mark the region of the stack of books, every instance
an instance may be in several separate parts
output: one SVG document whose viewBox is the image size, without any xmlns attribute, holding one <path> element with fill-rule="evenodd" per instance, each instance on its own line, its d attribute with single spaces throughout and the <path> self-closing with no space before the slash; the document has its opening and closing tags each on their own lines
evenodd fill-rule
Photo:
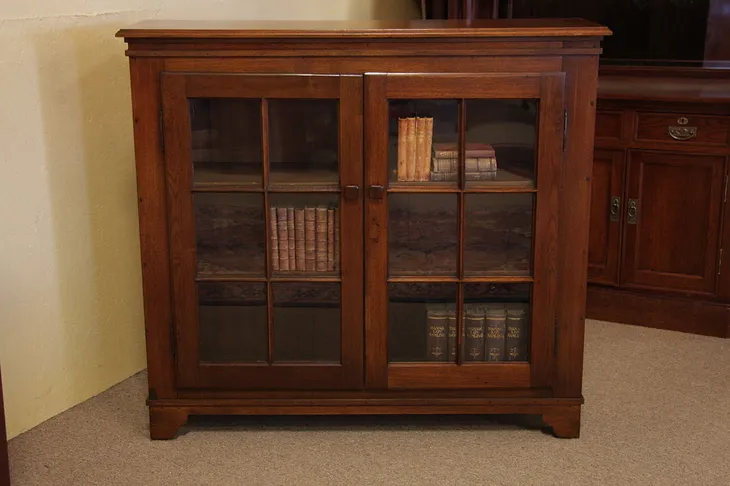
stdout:
<svg viewBox="0 0 730 486">
<path fill-rule="evenodd" d="M 338 209 L 324 206 L 297 208 L 291 207 L 270 207 L 271 256 L 272 270 L 276 272 L 330 272 L 339 269 L 339 226 Z"/>
<path fill-rule="evenodd" d="M 462 337 L 463 360 L 496 362 L 509 361 L 527 361 L 528 328 L 527 304 L 514 304 L 490 303 L 488 304 L 465 304 L 464 309 Z M 454 304 L 434 304 L 427 307 L 427 356 L 429 361 L 456 361 L 456 312 Z"/>
<path fill-rule="evenodd" d="M 402 182 L 429 181 L 430 163 L 432 150 L 433 128 L 433 117 L 410 117 L 398 119 L 398 149 L 397 172 L 397 180 Z"/>
<path fill-rule="evenodd" d="M 496 154 L 494 148 L 488 144 L 475 144 L 467 144 L 465 151 L 465 180 L 470 181 L 496 180 L 497 168 Z M 438 143 L 433 146 L 434 151 L 430 176 L 430 181 L 457 181 L 459 170 L 459 158 L 458 145 L 453 143 Z"/>
</svg>

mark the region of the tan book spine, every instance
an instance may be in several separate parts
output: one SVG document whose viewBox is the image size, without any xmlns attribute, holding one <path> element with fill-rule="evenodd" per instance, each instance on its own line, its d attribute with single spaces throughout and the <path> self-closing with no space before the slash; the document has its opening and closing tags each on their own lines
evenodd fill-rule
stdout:
<svg viewBox="0 0 730 486">
<path fill-rule="evenodd" d="M 316 212 L 315 208 L 305 207 L 304 212 L 305 237 L 304 239 L 305 271 L 310 272 L 314 272 L 316 268 Z"/>
<path fill-rule="evenodd" d="M 423 169 L 423 181 L 430 181 L 430 164 L 432 151 L 433 131 L 433 118 L 429 117 L 425 118 L 426 122 L 425 129 L 425 143 L 424 154 L 422 159 Z"/>
<path fill-rule="evenodd" d="M 416 118 L 415 127 L 416 149 L 415 174 L 414 181 L 424 181 L 423 166 L 423 160 L 425 153 L 425 118 L 418 117 Z"/>
<path fill-rule="evenodd" d="M 403 118 L 398 118 L 398 149 L 397 172 L 397 181 L 406 181 L 407 171 L 406 167 L 407 155 L 407 119 Z"/>
<path fill-rule="evenodd" d="M 339 270 L 340 266 L 340 236 L 339 209 L 336 208 L 334 211 L 334 270 Z"/>
<path fill-rule="evenodd" d="M 407 118 L 406 143 L 407 150 L 406 165 L 406 181 L 415 181 L 416 163 L 416 118 Z"/>
<path fill-rule="evenodd" d="M 288 237 L 287 214 L 287 208 L 283 207 L 277 207 L 277 214 L 278 237 L 279 259 L 279 269 L 282 271 L 289 271 L 289 256 L 288 247 L 289 241 Z"/>
<path fill-rule="evenodd" d="M 287 207 L 287 222 L 288 248 L 289 270 L 292 271 L 296 270 L 295 228 L 294 213 L 294 207 Z"/>
<path fill-rule="evenodd" d="M 270 246 L 271 244 L 270 252 L 272 268 L 272 271 L 279 271 L 279 256 L 278 239 L 277 216 L 277 207 L 270 207 Z"/>
<path fill-rule="evenodd" d="M 322 206 L 316 208 L 316 231 L 315 235 L 316 243 L 316 259 L 315 263 L 317 272 L 323 272 L 327 270 L 327 208 Z"/>
<path fill-rule="evenodd" d="M 295 209 L 295 262 L 297 271 L 305 271 L 305 220 L 304 209 Z"/>
<path fill-rule="evenodd" d="M 335 213 L 334 209 L 328 209 L 327 214 L 327 271 L 334 271 L 334 221 Z"/>
</svg>

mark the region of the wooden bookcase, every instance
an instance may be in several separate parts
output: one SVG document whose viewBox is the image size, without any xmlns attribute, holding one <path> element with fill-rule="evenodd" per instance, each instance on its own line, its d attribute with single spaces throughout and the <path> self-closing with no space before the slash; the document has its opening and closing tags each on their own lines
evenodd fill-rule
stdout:
<svg viewBox="0 0 730 486">
<path fill-rule="evenodd" d="M 190 414 L 539 414 L 559 438 L 579 435 L 591 166 L 600 40 L 609 30 L 581 20 L 496 21 L 330 22 L 147 22 L 118 32 L 127 42 L 131 71 L 149 378 L 150 434 L 155 439 L 173 438 Z M 496 167 L 480 165 L 476 144 L 490 144 Z M 421 162 L 418 183 L 409 174 L 410 157 Z"/>
</svg>

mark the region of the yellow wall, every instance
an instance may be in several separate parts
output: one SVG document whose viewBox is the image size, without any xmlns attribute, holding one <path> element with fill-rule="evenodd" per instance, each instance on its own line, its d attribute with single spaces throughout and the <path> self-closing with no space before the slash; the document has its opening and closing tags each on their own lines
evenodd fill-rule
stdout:
<svg viewBox="0 0 730 486">
<path fill-rule="evenodd" d="M 412 17 L 416 12 L 413 0 L 72 0 L 3 0 L 0 10 L 0 91 L 3 101 L 0 113 L 0 158 L 2 162 L 0 204 L 0 364 L 2 368 L 9 438 L 14 436 L 127 378 L 145 367 L 143 323 L 128 70 L 122 41 L 113 37 L 117 28 L 145 18 L 339 19 Z"/>
</svg>

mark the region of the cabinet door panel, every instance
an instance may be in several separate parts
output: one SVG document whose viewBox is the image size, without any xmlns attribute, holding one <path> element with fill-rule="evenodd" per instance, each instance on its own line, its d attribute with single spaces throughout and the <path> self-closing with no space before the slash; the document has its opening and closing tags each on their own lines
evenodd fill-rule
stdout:
<svg viewBox="0 0 730 486">
<path fill-rule="evenodd" d="M 362 76 L 323 75 L 205 75 L 165 73 L 162 77 L 167 192 L 176 344 L 177 385 L 182 388 L 269 389 L 361 388 L 363 379 L 362 214 Z"/>
<path fill-rule="evenodd" d="M 622 204 L 624 165 L 623 151 L 596 150 L 594 155 L 593 166 L 589 241 L 588 274 L 589 282 L 618 285 L 618 275 L 620 247 Z"/>
<path fill-rule="evenodd" d="M 644 151 L 632 151 L 629 158 L 627 198 L 625 221 L 625 240 L 622 273 L 622 286 L 706 294 L 715 294 L 718 257 L 718 245 L 724 169 L 724 157 L 676 154 Z"/>
</svg>

